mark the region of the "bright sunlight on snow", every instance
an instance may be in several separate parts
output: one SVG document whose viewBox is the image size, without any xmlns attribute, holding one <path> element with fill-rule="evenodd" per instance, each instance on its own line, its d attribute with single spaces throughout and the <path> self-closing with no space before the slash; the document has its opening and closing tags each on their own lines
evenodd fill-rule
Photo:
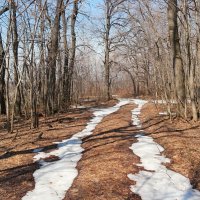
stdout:
<svg viewBox="0 0 200 200">
<path fill-rule="evenodd" d="M 129 174 L 128 176 L 131 180 L 136 181 L 136 185 L 131 186 L 131 191 L 141 196 L 142 200 L 200 200 L 200 192 L 196 190 L 192 189 L 189 179 L 185 177 L 180 174 L 166 168 L 163 164 L 171 161 L 160 153 L 164 152 L 164 148 L 152 140 L 154 139 L 150 137 L 138 133 L 137 138 L 138 142 L 133 144 L 131 147 L 133 153 L 140 157 L 141 163 L 137 165 L 145 169 L 136 174 Z M 140 121 L 138 116 L 142 107 L 145 103 L 143 100 L 135 100 L 135 102 L 138 106 L 138 108 L 135 108 L 132 112 L 133 125 L 135 125 L 140 129 Z"/>
<path fill-rule="evenodd" d="M 39 161 L 40 165 L 41 165 L 40 169 L 36 170 L 34 174 L 35 182 L 35 188 L 31 191 L 26 194 L 21 200 L 45 200 L 43 199 L 52 200 L 59 200 L 63 199 L 67 190 L 69 189 L 78 173 L 77 168 L 76 170 L 77 162 L 82 158 L 82 151 L 84 150 L 81 146 L 82 141 L 81 139 L 86 136 L 91 135 L 96 126 L 101 122 L 104 117 L 108 115 L 117 111 L 120 107 L 129 103 L 131 101 L 124 99 L 120 99 L 120 102 L 116 105 L 112 107 L 108 108 L 100 109 L 96 109 L 93 114 L 94 114 L 94 118 L 89 122 L 84 130 L 76 134 L 69 139 L 68 140 L 64 140 L 58 144 L 58 149 L 55 150 L 49 153 L 41 152 L 37 154 L 34 158 L 35 161 Z M 59 157 L 59 161 L 50 162 L 46 162 L 42 159 L 49 157 L 50 156 L 55 156 Z"/>
</svg>

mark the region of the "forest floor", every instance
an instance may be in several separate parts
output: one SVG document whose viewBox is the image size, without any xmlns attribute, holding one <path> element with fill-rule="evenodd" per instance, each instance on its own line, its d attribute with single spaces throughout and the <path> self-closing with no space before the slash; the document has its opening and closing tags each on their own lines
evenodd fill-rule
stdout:
<svg viewBox="0 0 200 200">
<path fill-rule="evenodd" d="M 136 184 L 128 178 L 127 175 L 137 173 L 140 169 L 137 165 L 140 161 L 139 157 L 133 154 L 130 148 L 133 143 L 138 142 L 134 136 L 138 133 L 138 129 L 132 125 L 132 121 L 131 110 L 137 106 L 134 104 L 129 104 L 121 107 L 118 111 L 105 117 L 96 127 L 92 135 L 85 137 L 82 144 L 84 150 L 83 155 L 77 166 L 79 174 L 74 181 L 70 189 L 66 193 L 65 200 L 108 200 L 137 200 L 141 198 L 137 195 L 132 193 L 129 186 Z M 16 132 L 10 135 L 4 130 L 0 128 L 0 199 L 9 200 L 19 200 L 29 191 L 33 189 L 35 184 L 33 176 L 33 172 L 40 167 L 33 161 L 33 157 L 39 148 L 43 148 L 45 152 L 51 151 L 57 148 L 56 142 L 69 138 L 76 133 L 84 129 L 87 123 L 92 117 L 92 110 L 85 108 L 80 108 L 46 119 L 40 118 L 40 128 L 36 130 L 29 130 L 29 122 L 23 121 L 18 122 L 16 126 Z M 165 111 L 164 106 L 160 105 L 155 106 L 153 103 L 146 103 L 141 111 L 140 117 L 142 124 L 142 128 L 146 134 L 154 138 L 156 142 L 164 147 L 164 153 L 171 161 L 167 167 L 189 178 L 194 188 L 200 189 L 200 123 L 187 122 L 183 120 L 174 118 L 172 122 L 167 116 L 158 114 Z M 112 101 L 106 104 L 100 105 L 100 107 L 107 107 L 112 106 L 116 103 Z M 48 161 L 54 160 L 56 158 L 50 157 Z M 0 121 L 0 127 L 4 124 Z"/>
<path fill-rule="evenodd" d="M 151 103 L 147 103 L 143 108 L 140 117 L 143 126 L 142 127 L 146 134 L 154 138 L 157 143 L 164 147 L 165 150 L 164 153 L 168 159 L 169 157 L 171 161 L 167 166 L 169 168 L 189 178 L 194 188 L 200 189 L 200 122 L 185 121 L 184 119 L 177 119 L 177 118 L 170 120 L 169 117 L 158 113 L 166 112 L 165 107 L 160 105 L 156 106 Z"/>
</svg>

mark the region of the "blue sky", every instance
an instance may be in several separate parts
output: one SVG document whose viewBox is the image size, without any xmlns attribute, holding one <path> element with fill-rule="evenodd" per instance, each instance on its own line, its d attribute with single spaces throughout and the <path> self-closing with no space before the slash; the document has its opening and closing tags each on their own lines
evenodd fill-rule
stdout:
<svg viewBox="0 0 200 200">
<path fill-rule="evenodd" d="M 98 9 L 98 5 L 102 4 L 104 0 L 85 0 L 84 2 L 83 0 L 84 7 L 85 11 L 90 13 L 86 13 L 93 17 L 100 15 L 102 12 L 102 11 L 99 7 Z M 0 28 L 1 28 L 0 30 L 2 34 L 3 38 L 5 38 L 7 33 L 8 22 L 8 18 L 9 12 L 7 12 L 1 16 L 0 17 Z M 0 2 L 0 10 L 5 4 Z"/>
<path fill-rule="evenodd" d="M 96 35 L 93 31 L 99 26 L 99 21 L 97 21 L 93 18 L 97 17 L 102 16 L 102 9 L 100 9 L 99 5 L 102 5 L 104 1 L 105 0 L 84 0 L 82 9 L 79 11 L 82 11 L 90 16 L 91 16 L 91 20 L 85 19 L 87 18 L 81 16 L 81 14 L 79 15 L 81 20 L 79 20 L 80 22 L 80 26 L 79 28 L 79 23 L 77 23 L 77 43 L 81 44 L 82 43 L 81 39 L 85 37 L 86 41 L 87 39 L 93 47 L 98 53 L 102 53 L 103 50 L 101 45 L 98 44 L 103 40 L 99 37 L 96 37 Z M 8 19 L 9 13 L 10 12 L 7 12 L 1 16 L 0 17 L 0 32 L 1 30 L 4 45 L 5 45 L 7 36 Z M 0 1 L 0 10 L 4 5 L 1 0 Z M 19 27 L 19 33 L 21 34 L 23 31 L 24 30 L 20 30 L 21 26 L 19 24 L 18 29 Z M 47 0 L 50 1 L 52 0 Z M 93 23 L 90 22 L 92 21 Z"/>
</svg>

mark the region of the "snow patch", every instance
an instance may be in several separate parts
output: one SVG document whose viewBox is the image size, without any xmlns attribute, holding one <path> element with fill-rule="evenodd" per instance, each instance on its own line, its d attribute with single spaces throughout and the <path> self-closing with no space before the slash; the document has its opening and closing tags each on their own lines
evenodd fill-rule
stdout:
<svg viewBox="0 0 200 200">
<path fill-rule="evenodd" d="M 134 99 L 133 102 L 134 103 L 138 105 L 138 107 L 133 110 L 132 111 L 132 124 L 136 126 L 137 128 L 141 128 L 140 120 L 139 120 L 138 116 L 140 113 L 141 109 L 143 106 L 144 105 L 148 102 L 147 101 L 139 99 Z"/>
<path fill-rule="evenodd" d="M 166 116 L 170 114 L 167 112 L 159 112 L 159 115 L 163 115 Z M 175 113 L 171 113 L 171 115 L 175 116 L 177 114 Z"/>
<path fill-rule="evenodd" d="M 82 138 L 92 134 L 95 128 L 102 120 L 106 116 L 117 111 L 120 107 L 130 103 L 130 100 L 122 99 L 118 99 L 121 101 L 116 105 L 109 108 L 99 109 L 95 109 L 94 113 L 94 118 L 89 122 L 84 130 L 74 135 L 69 139 L 58 142 L 58 149 L 55 150 L 48 153 L 43 152 L 39 152 L 35 157 L 34 155 L 34 161 L 38 161 L 40 165 L 40 168 L 34 172 L 35 186 L 34 190 L 28 192 L 21 200 L 45 200 L 43 199 L 52 200 L 60 200 L 64 198 L 67 190 L 71 187 L 73 181 L 78 174 L 76 167 L 77 166 L 77 162 L 81 159 L 83 150 L 85 150 L 81 146 L 82 142 Z M 51 156 L 57 156 L 59 159 L 55 161 L 49 162 L 43 160 Z"/>
<path fill-rule="evenodd" d="M 165 100 L 152 100 L 153 103 L 158 104 L 167 104 L 167 101 Z M 168 100 L 168 102 L 172 104 L 176 104 L 178 102 L 175 100 Z"/>
<path fill-rule="evenodd" d="M 163 164 L 171 162 L 169 159 L 162 155 L 164 148 L 155 142 L 152 137 L 146 136 L 138 133 L 137 138 L 138 142 L 134 144 L 129 148 L 133 150 L 133 153 L 140 157 L 141 163 L 137 165 L 145 169 L 136 174 L 129 174 L 128 176 L 131 180 L 136 181 L 136 185 L 131 186 L 131 191 L 141 196 L 142 200 L 200 200 L 200 192 L 196 190 L 192 189 L 189 179 L 180 174 L 166 168 Z M 144 104 L 144 102 L 136 100 L 135 103 L 138 104 L 138 108 L 137 108 L 132 111 L 133 117 L 133 125 L 141 126 L 138 116 L 142 107 Z"/>
<path fill-rule="evenodd" d="M 168 112 L 159 112 L 159 115 L 168 115 Z"/>
<path fill-rule="evenodd" d="M 72 105 L 71 108 L 79 109 L 83 109 L 88 107 L 86 106 L 76 105 Z"/>
</svg>

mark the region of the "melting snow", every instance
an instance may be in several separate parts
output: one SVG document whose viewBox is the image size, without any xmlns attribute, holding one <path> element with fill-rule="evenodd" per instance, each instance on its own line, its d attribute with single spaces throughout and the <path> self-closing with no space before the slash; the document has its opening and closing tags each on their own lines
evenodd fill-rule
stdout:
<svg viewBox="0 0 200 200">
<path fill-rule="evenodd" d="M 168 115 L 168 112 L 159 112 L 159 115 Z"/>
<path fill-rule="evenodd" d="M 39 152 L 34 158 L 35 161 L 39 161 L 40 169 L 36 170 L 33 175 L 35 179 L 35 186 L 34 190 L 28 192 L 21 200 L 45 200 L 43 199 L 52 200 L 60 200 L 64 198 L 66 192 L 71 186 L 75 177 L 79 174 L 76 168 L 77 162 L 81 159 L 82 155 L 82 151 L 84 150 L 81 146 L 82 142 L 82 138 L 86 136 L 91 135 L 96 126 L 101 122 L 104 117 L 110 114 L 115 112 L 122 106 L 128 104 L 131 100 L 121 99 L 120 98 L 120 102 L 116 105 L 112 107 L 108 108 L 100 109 L 96 109 L 93 114 L 94 114 L 94 118 L 90 120 L 85 129 L 71 137 L 70 139 L 64 140 L 58 144 L 58 149 L 55 150 L 49 153 Z M 56 156 L 60 159 L 52 162 L 46 162 L 42 159 L 49 157 L 50 156 Z"/>
<path fill-rule="evenodd" d="M 88 108 L 86 106 L 76 105 L 72 105 L 71 108 L 75 108 L 78 109 L 76 108 L 81 109 Z"/>
<path fill-rule="evenodd" d="M 136 181 L 136 185 L 131 186 L 131 191 L 141 196 L 142 200 L 200 200 L 200 192 L 196 190 L 192 189 L 189 179 L 185 177 L 180 174 L 166 168 L 163 164 L 171 161 L 161 154 L 164 150 L 162 146 L 153 141 L 153 138 L 140 134 L 136 136 L 138 141 L 131 146 L 133 153 L 140 157 L 141 163 L 137 165 L 145 168 L 137 174 L 129 174 L 128 176 L 131 180 Z M 146 103 L 142 100 L 135 100 L 135 103 L 138 104 L 138 108 L 137 108 L 132 111 L 133 119 L 133 125 L 135 125 L 139 128 L 141 126 L 138 116 L 142 107 Z"/>
<path fill-rule="evenodd" d="M 155 103 L 156 104 L 167 104 L 167 101 L 165 100 L 152 100 L 151 102 Z M 176 100 L 168 100 L 168 102 L 172 104 L 176 104 L 177 103 Z"/>
<path fill-rule="evenodd" d="M 159 112 L 159 115 L 166 115 L 166 116 L 170 114 L 168 112 Z M 174 115 L 175 117 L 176 113 L 171 113 L 171 115 Z"/>
</svg>

